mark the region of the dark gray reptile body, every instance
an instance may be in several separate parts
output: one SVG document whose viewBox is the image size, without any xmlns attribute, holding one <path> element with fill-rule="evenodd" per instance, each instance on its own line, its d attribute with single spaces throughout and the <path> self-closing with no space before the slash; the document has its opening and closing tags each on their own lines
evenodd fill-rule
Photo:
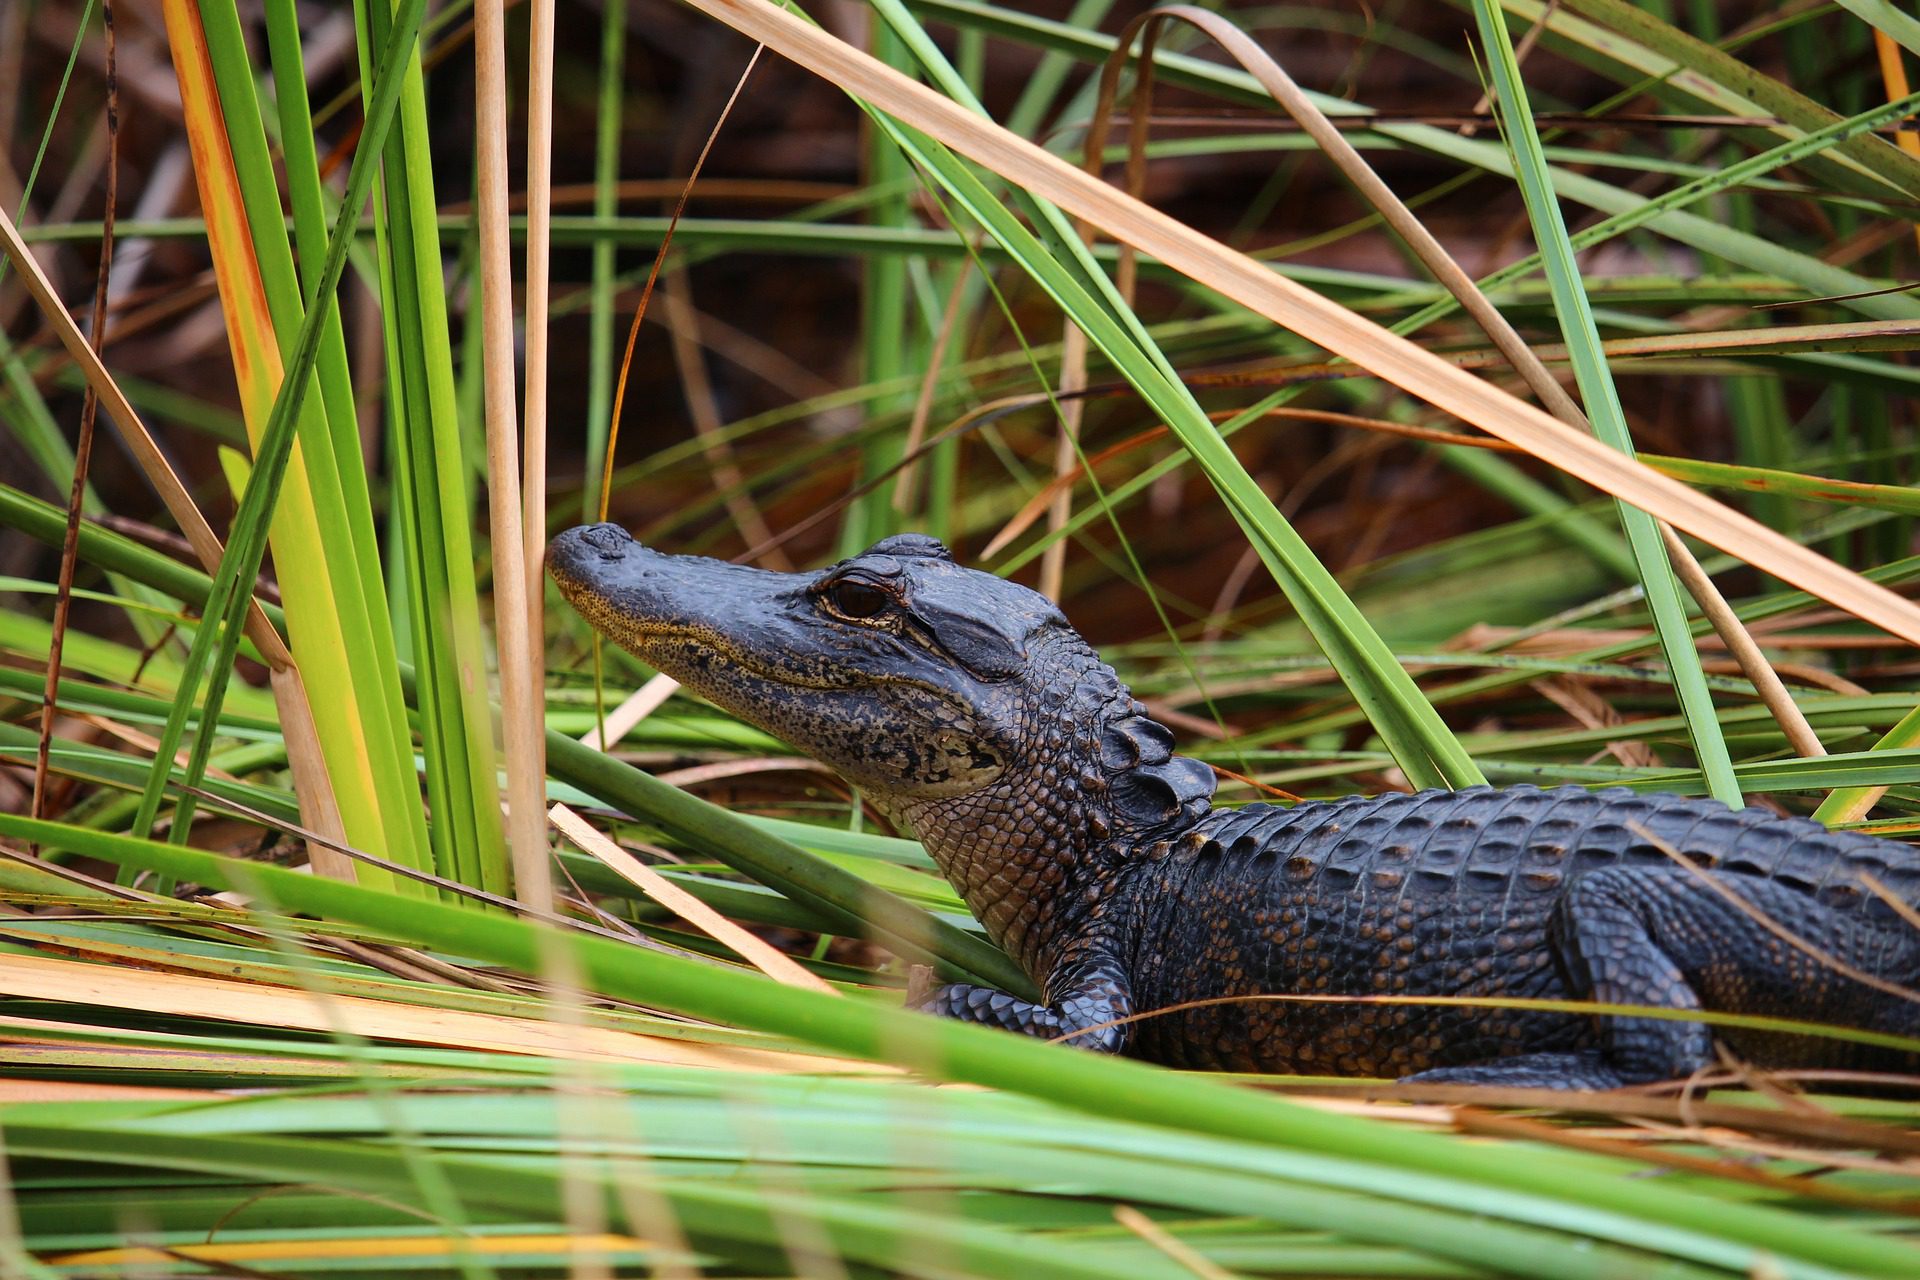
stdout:
<svg viewBox="0 0 1920 1280">
<path fill-rule="evenodd" d="M 1522 787 L 1366 797 L 1288 807 L 1213 808 L 1211 770 L 1172 751 L 1173 742 L 1044 597 L 954 563 L 932 539 L 903 535 L 820 573 L 781 574 L 645 550 L 613 525 L 575 529 L 554 540 L 548 563 L 564 593 L 596 627 L 717 703 L 835 767 L 923 842 L 986 929 L 1046 990 L 1042 1006 L 983 988 L 949 984 L 924 1001 L 935 1012 L 1188 1067 L 1595 1087 L 1683 1076 L 1715 1061 L 1715 1043 L 1758 1065 L 1920 1071 L 1911 1057 L 1838 1040 L 1721 1028 L 1684 1020 L 1251 996 L 1553 999 L 1750 1014 L 1920 1035 L 1920 1005 L 1899 990 L 1920 985 L 1920 935 L 1867 881 L 1904 905 L 1920 902 L 1920 853 L 1899 844 L 1694 798 Z"/>
<path fill-rule="evenodd" d="M 1848 966 L 1904 984 L 1920 976 L 1920 935 L 1862 883 L 1864 872 L 1905 903 L 1920 899 L 1920 866 L 1906 846 L 1703 799 L 1580 789 L 1519 787 L 1352 798 L 1285 809 L 1261 804 L 1212 814 L 1186 836 L 1152 846 L 1115 895 L 1130 943 L 1124 957 L 1137 1007 L 1156 1008 L 1217 996 L 1262 993 L 1593 999 L 1592 978 L 1576 968 L 1563 916 L 1573 885 L 1606 883 L 1633 904 L 1679 969 L 1686 987 L 1608 993 L 1619 1003 L 1675 1003 L 1691 992 L 1705 1008 L 1920 1033 L 1920 1006 L 1848 978 L 1769 931 L 1661 848 L 1680 854 L 1779 924 Z M 1197 1067 L 1398 1076 L 1540 1053 L 1598 1055 L 1609 1045 L 1596 1020 L 1517 1010 L 1289 1002 L 1233 1004 L 1139 1023 L 1131 1050 L 1154 1060 Z M 1736 1055 L 1771 1065 L 1911 1070 L 1906 1057 L 1833 1040 L 1777 1036 L 1727 1027 L 1718 1036 Z M 1661 1041 L 1681 1024 L 1635 1020 Z M 1646 1063 L 1664 1076 L 1698 1063 Z M 1195 921 L 1228 922 L 1224 928 L 1194 929 Z"/>
</svg>

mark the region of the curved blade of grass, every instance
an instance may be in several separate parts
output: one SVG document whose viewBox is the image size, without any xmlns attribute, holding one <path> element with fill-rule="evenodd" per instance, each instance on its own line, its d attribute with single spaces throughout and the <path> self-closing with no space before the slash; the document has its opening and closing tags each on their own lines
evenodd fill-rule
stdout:
<svg viewBox="0 0 1920 1280">
<path fill-rule="evenodd" d="M 1514 152 L 1514 165 L 1553 295 L 1556 311 L 1592 429 L 1601 440 L 1631 458 L 1634 451 L 1631 438 L 1533 124 L 1528 97 L 1497 0 L 1474 0 L 1474 9 L 1488 61 L 1504 135 Z M 1687 612 L 1656 521 L 1649 514 L 1621 502 L 1618 509 L 1638 570 L 1638 576 L 1692 737 L 1696 759 L 1714 797 L 1736 809 L 1743 804 L 1689 626 Z"/>
</svg>

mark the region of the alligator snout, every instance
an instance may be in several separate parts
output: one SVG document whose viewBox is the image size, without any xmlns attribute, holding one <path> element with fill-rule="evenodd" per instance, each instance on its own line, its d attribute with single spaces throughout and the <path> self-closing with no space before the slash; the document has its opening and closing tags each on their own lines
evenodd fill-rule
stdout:
<svg viewBox="0 0 1920 1280">
<path fill-rule="evenodd" d="M 732 618 L 753 613 L 757 598 L 765 596 L 780 577 L 702 557 L 665 555 L 643 545 L 618 524 L 602 523 L 571 528 L 553 537 L 547 552 L 547 568 L 563 596 L 594 625 L 628 647 L 638 640 L 637 627 L 653 633 L 663 629 L 726 631 Z"/>
<path fill-rule="evenodd" d="M 641 559 L 642 546 L 622 527 L 608 522 L 572 528 L 557 535 L 550 542 L 547 555 L 547 568 L 569 600 L 576 600 L 583 591 L 606 592 L 622 581 L 629 579 Z"/>
<path fill-rule="evenodd" d="M 621 526 L 610 523 L 599 523 L 569 529 L 556 536 L 550 545 L 549 554 L 550 561 L 561 563 L 573 563 L 583 558 L 620 559 L 631 549 L 638 546 L 636 540 Z"/>
<path fill-rule="evenodd" d="M 581 540 L 589 544 L 604 555 L 615 556 L 622 554 L 635 541 L 627 531 L 619 525 L 608 523 L 601 523 L 582 527 L 578 531 Z"/>
</svg>

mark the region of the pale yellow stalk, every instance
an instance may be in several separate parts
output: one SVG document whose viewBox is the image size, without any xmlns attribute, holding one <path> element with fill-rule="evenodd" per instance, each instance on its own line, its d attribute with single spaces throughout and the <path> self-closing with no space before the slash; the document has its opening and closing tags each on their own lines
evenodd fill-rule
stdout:
<svg viewBox="0 0 1920 1280">
<path fill-rule="evenodd" d="M 784 984 L 833 995 L 839 994 L 831 985 L 642 862 L 589 825 L 584 819 L 561 803 L 548 810 L 551 823 L 571 842 L 679 917 L 728 948 L 769 977 Z"/>
<path fill-rule="evenodd" d="M 544 816 L 543 724 L 532 699 L 534 654 L 530 638 L 516 419 L 515 356 L 506 145 L 507 124 L 504 13 L 503 0 L 481 0 L 475 5 L 477 214 L 482 284 L 483 379 L 494 578 L 493 595 L 507 788 L 507 828 L 518 900 L 534 910 L 551 913 L 553 901 Z"/>
<path fill-rule="evenodd" d="M 523 439 L 522 507 L 524 575 L 531 659 L 528 665 L 529 699 L 541 731 L 533 736 L 534 770 L 545 778 L 544 717 L 544 560 L 546 517 L 549 323 L 555 9 L 554 0 L 532 0 L 530 7 L 525 314 L 525 409 Z"/>
</svg>

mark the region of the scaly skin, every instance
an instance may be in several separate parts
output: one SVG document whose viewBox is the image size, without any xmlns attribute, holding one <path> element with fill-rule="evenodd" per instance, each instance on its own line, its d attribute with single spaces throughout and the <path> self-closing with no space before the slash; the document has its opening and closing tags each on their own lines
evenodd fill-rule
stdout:
<svg viewBox="0 0 1920 1280">
<path fill-rule="evenodd" d="M 549 548 L 549 568 L 564 594 L 597 629 L 710 700 L 834 767 L 922 841 L 993 939 L 1044 988 L 1042 1006 L 974 986 L 943 986 L 924 1002 L 932 1012 L 1186 1067 L 1596 1088 L 1682 1076 L 1714 1061 L 1714 1040 L 1756 1065 L 1919 1071 L 1912 1057 L 1832 1039 L 1724 1029 L 1686 1021 L 1460 1007 L 1244 999 L 1171 1010 L 1184 1002 L 1259 995 L 1517 997 L 1747 1013 L 1920 1036 L 1920 1004 L 1889 989 L 1920 985 L 1920 934 L 1861 882 L 1867 872 L 1905 903 L 1920 901 L 1920 854 L 1902 845 L 1694 798 L 1525 787 L 1364 797 L 1292 807 L 1212 808 L 1213 773 L 1185 756 L 1048 601 L 1023 587 L 956 565 L 936 541 L 905 534 L 820 573 L 780 574 L 644 549 L 614 525 L 562 533 Z"/>
</svg>

